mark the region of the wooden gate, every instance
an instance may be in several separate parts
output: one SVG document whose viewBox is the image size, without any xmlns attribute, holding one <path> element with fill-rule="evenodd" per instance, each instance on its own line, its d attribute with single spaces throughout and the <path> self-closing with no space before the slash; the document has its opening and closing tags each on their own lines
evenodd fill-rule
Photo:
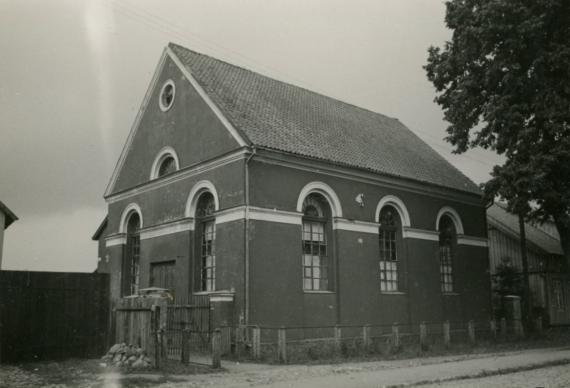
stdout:
<svg viewBox="0 0 570 388">
<path fill-rule="evenodd" d="M 208 294 L 203 296 L 193 296 L 191 300 L 192 304 L 176 305 L 167 305 L 166 326 L 166 340 L 167 356 L 172 359 L 202 363 L 211 363 L 212 318 L 210 302 Z"/>
</svg>

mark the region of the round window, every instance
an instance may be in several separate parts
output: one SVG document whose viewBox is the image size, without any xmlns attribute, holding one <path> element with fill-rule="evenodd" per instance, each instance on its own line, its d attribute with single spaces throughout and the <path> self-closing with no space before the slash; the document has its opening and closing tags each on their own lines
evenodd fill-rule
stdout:
<svg viewBox="0 0 570 388">
<path fill-rule="evenodd" d="M 174 101 L 175 95 L 175 86 L 173 80 L 169 80 L 164 83 L 161 89 L 159 100 L 159 104 L 162 111 L 166 111 L 170 109 Z"/>
</svg>

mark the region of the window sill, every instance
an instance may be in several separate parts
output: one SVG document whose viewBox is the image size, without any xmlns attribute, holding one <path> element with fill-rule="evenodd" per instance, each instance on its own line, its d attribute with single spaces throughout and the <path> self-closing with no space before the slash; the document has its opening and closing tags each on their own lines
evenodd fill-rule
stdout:
<svg viewBox="0 0 570 388">
<path fill-rule="evenodd" d="M 397 291 L 381 291 L 380 294 L 383 295 L 406 295 L 406 293 L 405 292 Z"/>
<path fill-rule="evenodd" d="M 336 293 L 334 291 L 322 290 L 303 290 L 304 293 L 311 294 L 332 294 Z"/>
<path fill-rule="evenodd" d="M 443 295 L 446 296 L 460 296 L 460 293 L 456 292 L 444 292 Z"/>
</svg>

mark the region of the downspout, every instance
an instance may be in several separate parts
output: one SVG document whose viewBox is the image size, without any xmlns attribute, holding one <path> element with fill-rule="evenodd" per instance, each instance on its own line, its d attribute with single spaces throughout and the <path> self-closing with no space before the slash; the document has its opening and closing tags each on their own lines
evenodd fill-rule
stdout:
<svg viewBox="0 0 570 388">
<path fill-rule="evenodd" d="M 250 204 L 249 181 L 249 163 L 256 153 L 255 145 L 251 147 L 251 152 L 244 165 L 244 174 L 245 208 L 244 231 L 244 322 L 246 326 L 249 322 L 249 310 L 250 306 L 249 283 L 249 263 L 250 259 L 249 236 L 249 208 Z"/>
</svg>

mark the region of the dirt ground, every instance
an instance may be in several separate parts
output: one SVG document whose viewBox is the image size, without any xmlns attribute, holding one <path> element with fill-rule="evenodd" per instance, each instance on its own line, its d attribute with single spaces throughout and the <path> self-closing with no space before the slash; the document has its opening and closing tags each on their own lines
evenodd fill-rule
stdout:
<svg viewBox="0 0 570 388">
<path fill-rule="evenodd" d="M 422 388 L 433 388 L 437 387 L 448 388 L 476 388 L 480 387 L 491 388 L 520 387 L 532 387 L 565 388 L 570 387 L 570 369 L 568 365 L 562 365 L 551 367 L 541 368 L 528 371 L 516 372 L 503 375 L 451 381 L 446 383 L 423 385 Z"/>
<path fill-rule="evenodd" d="M 39 362 L 20 365 L 0 365 L 0 387 L 12 388 L 35 387 L 66 388 L 76 387 L 85 388 L 159 387 L 164 388 L 209 387 L 253 387 L 260 386 L 283 387 L 365 387 L 404 386 L 443 380 L 453 380 L 441 384 L 446 387 L 510 386 L 557 387 L 569 386 L 570 378 L 570 350 L 563 348 L 554 349 L 550 348 L 491 354 L 478 354 L 417 358 L 405 360 L 374 361 L 316 365 L 276 365 L 224 362 L 222 371 L 213 372 L 203 367 L 193 366 L 183 366 L 178 363 L 171 364 L 161 373 L 152 370 L 140 372 L 119 370 L 101 366 L 101 360 L 70 360 L 59 362 Z M 478 377 L 464 380 L 465 376 Z M 440 383 L 426 386 L 440 386 Z"/>
</svg>

